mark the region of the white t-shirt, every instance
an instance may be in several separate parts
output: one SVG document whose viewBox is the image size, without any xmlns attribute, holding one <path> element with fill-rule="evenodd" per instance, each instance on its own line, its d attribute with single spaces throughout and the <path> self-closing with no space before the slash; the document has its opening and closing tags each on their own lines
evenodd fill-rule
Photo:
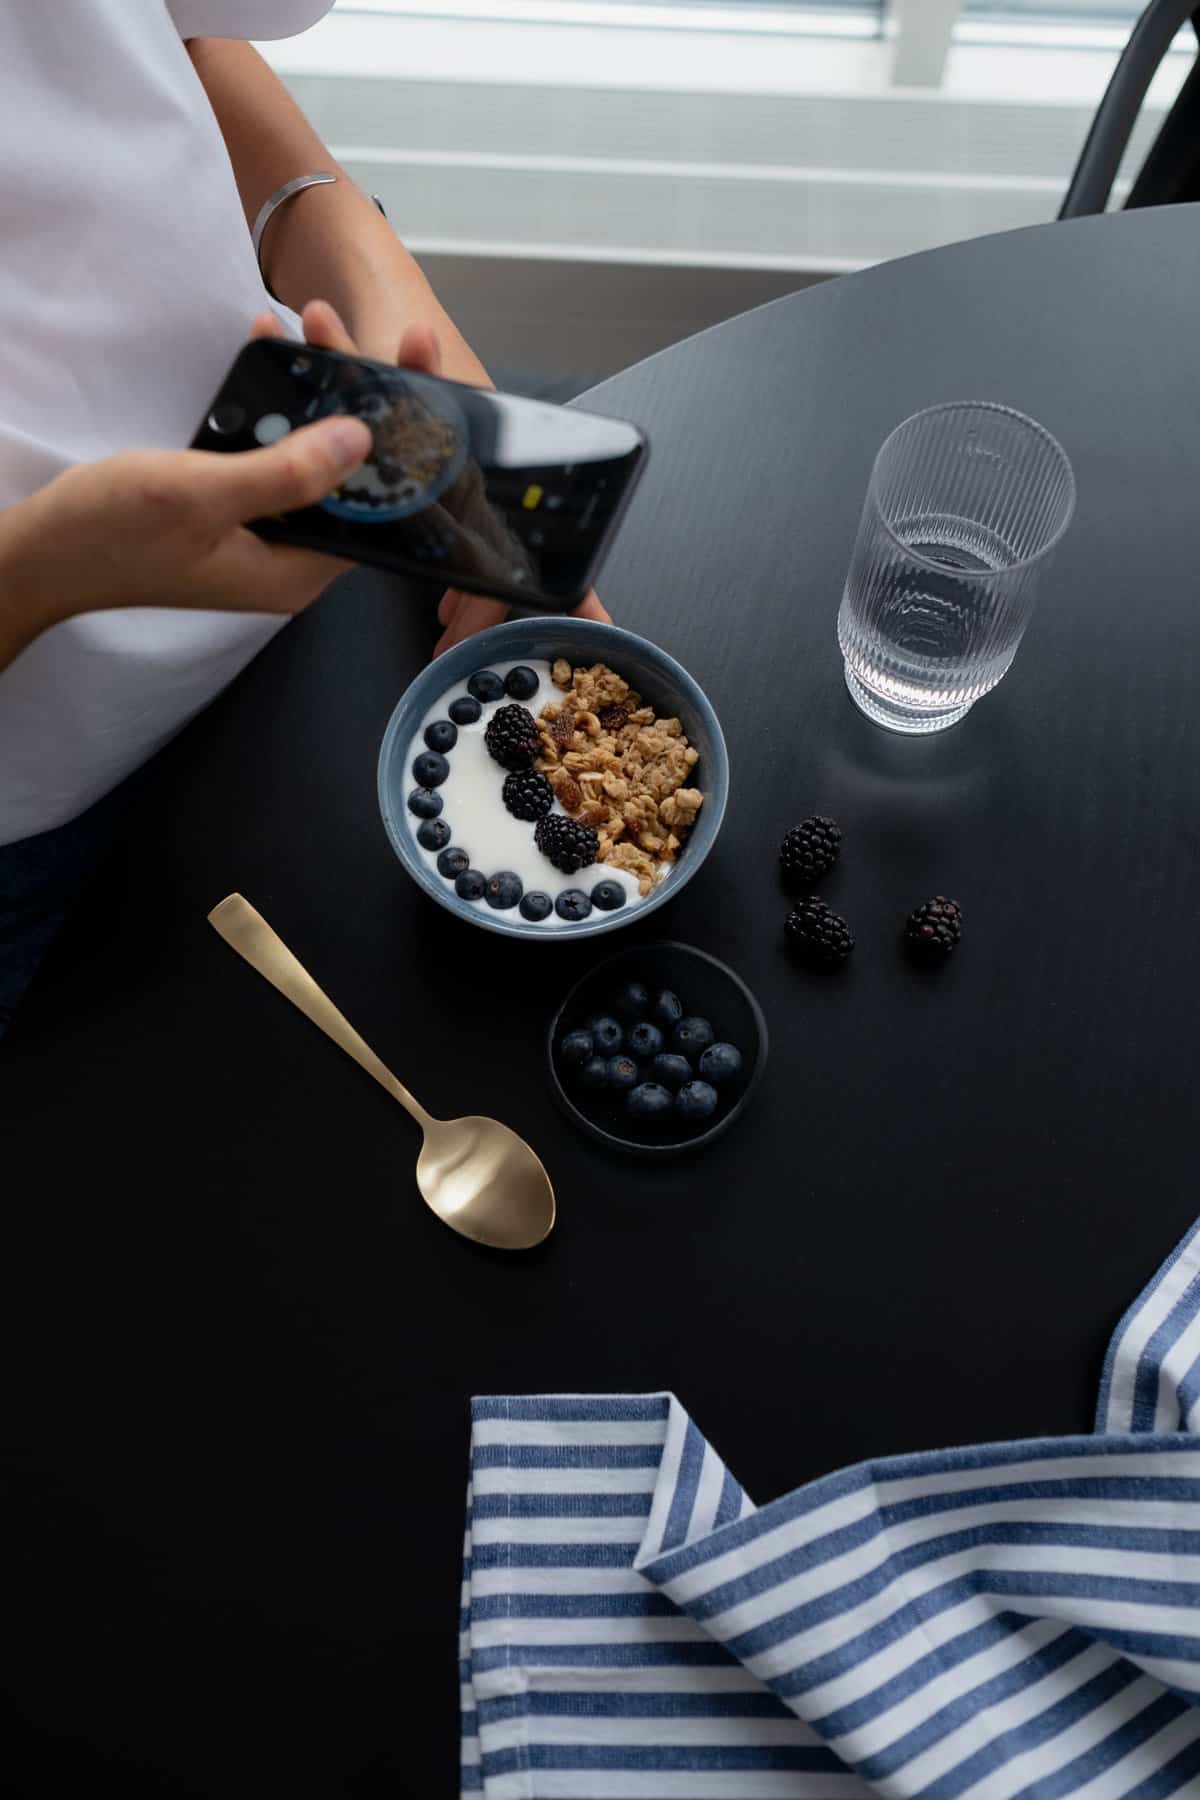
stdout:
<svg viewBox="0 0 1200 1800">
<path fill-rule="evenodd" d="M 194 36 L 277 38 L 302 31 L 328 11 L 333 0 L 0 0 L 0 507 L 23 498 L 71 463 L 134 447 L 184 448 L 266 298 L 221 134 L 182 40 Z M 44 633 L 0 677 L 0 845 L 71 820 L 157 749 L 231 680 L 283 623 L 277 617 L 141 608 L 75 616 Z"/>
</svg>

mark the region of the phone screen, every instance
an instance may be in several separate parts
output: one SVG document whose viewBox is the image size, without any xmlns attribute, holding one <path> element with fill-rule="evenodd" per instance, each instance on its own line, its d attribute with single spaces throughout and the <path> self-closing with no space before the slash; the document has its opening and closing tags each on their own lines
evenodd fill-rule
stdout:
<svg viewBox="0 0 1200 1800">
<path fill-rule="evenodd" d="M 645 459 L 646 441 L 631 424 L 276 339 L 251 342 L 243 349 L 192 443 L 197 449 L 235 451 L 271 443 L 309 421 L 346 412 L 365 421 L 373 435 L 367 462 L 318 505 L 254 524 L 260 534 L 515 600 L 558 608 L 574 604 L 586 593 Z"/>
</svg>

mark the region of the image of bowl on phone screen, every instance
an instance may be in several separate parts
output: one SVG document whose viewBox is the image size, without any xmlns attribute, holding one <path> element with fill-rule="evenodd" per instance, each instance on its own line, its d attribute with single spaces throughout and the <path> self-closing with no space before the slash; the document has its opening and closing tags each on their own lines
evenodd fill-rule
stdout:
<svg viewBox="0 0 1200 1800">
<path fill-rule="evenodd" d="M 319 505 L 339 518 L 361 523 L 387 523 L 406 519 L 428 508 L 458 479 L 467 457 L 469 436 L 467 420 L 450 389 L 415 372 L 349 362 L 339 365 L 335 376 L 322 390 L 309 414 L 314 418 L 346 413 L 364 420 L 372 432 L 373 446 L 367 460 Z"/>
</svg>

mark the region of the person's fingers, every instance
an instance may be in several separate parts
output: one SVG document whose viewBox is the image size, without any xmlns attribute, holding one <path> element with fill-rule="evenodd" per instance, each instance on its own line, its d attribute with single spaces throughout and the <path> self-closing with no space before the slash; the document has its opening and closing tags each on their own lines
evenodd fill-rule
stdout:
<svg viewBox="0 0 1200 1800">
<path fill-rule="evenodd" d="M 192 607 L 230 609 L 270 613 L 295 613 L 303 609 L 326 590 L 331 582 L 354 566 L 350 563 L 292 546 L 267 542 L 243 527 L 226 533 L 197 574 L 196 584 L 189 584 L 182 602 Z"/>
<path fill-rule="evenodd" d="M 251 329 L 251 339 L 274 338 L 283 338 L 288 335 L 282 322 L 274 312 L 265 309 L 256 314 Z"/>
<path fill-rule="evenodd" d="M 612 623 L 612 616 L 603 605 L 593 590 L 575 610 L 575 616 L 591 619 L 605 623 Z"/>
<path fill-rule="evenodd" d="M 449 626 L 445 630 L 435 646 L 434 657 L 439 656 L 456 644 L 502 621 L 508 615 L 508 604 L 471 595 L 466 595 Z"/>
<path fill-rule="evenodd" d="M 373 445 L 370 430 L 361 420 L 337 416 L 302 427 L 269 447 L 230 455 L 200 451 L 181 453 L 187 462 L 182 491 L 183 498 L 199 498 L 224 523 L 239 523 L 317 503 L 363 462 Z"/>
<path fill-rule="evenodd" d="M 402 334 L 396 355 L 396 361 L 399 366 L 418 370 L 435 376 L 441 373 L 442 360 L 439 340 L 432 328 L 422 322 L 407 326 Z"/>
<path fill-rule="evenodd" d="M 440 624 L 444 627 L 450 626 L 467 597 L 461 590 L 447 590 L 439 604 L 437 614 Z"/>
<path fill-rule="evenodd" d="M 324 300 L 311 300 L 304 306 L 302 320 L 306 341 L 315 347 L 336 351 L 350 355 L 359 355 L 358 346 L 334 307 Z"/>
</svg>

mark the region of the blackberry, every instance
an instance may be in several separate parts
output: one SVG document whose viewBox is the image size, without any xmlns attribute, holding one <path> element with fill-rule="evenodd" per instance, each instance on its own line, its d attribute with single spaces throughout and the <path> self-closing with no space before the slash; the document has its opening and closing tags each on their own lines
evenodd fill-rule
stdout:
<svg viewBox="0 0 1200 1800">
<path fill-rule="evenodd" d="M 532 822 L 544 817 L 553 808 L 554 792 L 545 775 L 537 771 L 526 770 L 509 773 L 503 782 L 502 797 L 506 809 L 517 819 Z"/>
<path fill-rule="evenodd" d="M 780 867 L 785 886 L 793 893 L 806 893 L 812 885 L 832 868 L 839 854 L 842 836 L 840 829 L 832 819 L 813 815 L 786 833 L 780 852 Z"/>
<path fill-rule="evenodd" d="M 561 873 L 571 874 L 594 863 L 599 851 L 599 838 L 595 830 L 564 815 L 551 814 L 540 819 L 535 828 L 535 842 L 537 847 Z"/>
<path fill-rule="evenodd" d="M 821 901 L 810 896 L 789 913 L 784 927 L 789 946 L 801 959 L 818 968 L 833 969 L 844 964 L 854 946 L 854 940 L 846 922 Z"/>
<path fill-rule="evenodd" d="M 942 896 L 936 896 L 913 911 L 906 920 L 904 930 L 904 942 L 911 953 L 925 960 L 936 960 L 948 956 L 957 946 L 961 938 L 962 912 L 959 904 Z"/>
<path fill-rule="evenodd" d="M 515 704 L 500 706 L 490 719 L 485 732 L 485 743 L 493 759 L 510 770 L 522 771 L 530 768 L 539 750 L 539 738 L 535 719 L 526 707 Z"/>
</svg>

